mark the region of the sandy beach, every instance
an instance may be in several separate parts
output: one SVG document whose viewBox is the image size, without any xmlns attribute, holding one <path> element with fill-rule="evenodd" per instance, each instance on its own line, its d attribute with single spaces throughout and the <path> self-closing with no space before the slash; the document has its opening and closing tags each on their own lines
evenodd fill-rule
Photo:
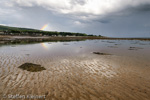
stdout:
<svg viewBox="0 0 150 100">
<path fill-rule="evenodd" d="M 71 50 L 68 50 L 66 54 L 70 55 L 72 56 L 64 56 L 64 53 L 60 54 L 51 48 L 57 48 L 57 46 L 49 43 L 49 49 L 45 47 L 43 53 L 41 48 L 36 54 L 34 50 L 32 52 L 32 47 L 37 49 L 35 45 L 30 46 L 26 45 L 25 47 L 21 45 L 9 46 L 5 46 L 0 48 L 0 96 L 1 100 L 11 100 L 9 99 L 20 100 L 30 99 L 37 100 L 39 99 L 44 100 L 103 100 L 150 100 L 150 64 L 149 60 L 144 57 L 137 58 L 139 57 L 122 56 L 118 54 L 106 55 L 99 55 L 91 53 L 91 52 L 73 55 Z M 39 72 L 31 72 L 17 68 L 22 64 L 27 62 L 38 64 L 43 66 L 47 69 Z M 79 52 L 87 52 L 83 49 L 87 46 L 81 46 L 76 43 L 71 43 L 77 46 Z M 58 44 L 65 48 L 64 51 L 72 45 L 68 43 Z M 4 51 L 8 48 L 13 51 Z M 109 48 L 113 51 L 112 49 L 118 49 L 116 48 Z M 95 44 L 97 40 L 93 42 Z M 53 53 L 47 53 L 51 51 Z M 39 45 L 37 43 L 37 48 Z M 130 51 L 131 53 L 134 51 Z"/>
<path fill-rule="evenodd" d="M 0 100 L 150 100 L 150 0 L 0 0 Z"/>
</svg>

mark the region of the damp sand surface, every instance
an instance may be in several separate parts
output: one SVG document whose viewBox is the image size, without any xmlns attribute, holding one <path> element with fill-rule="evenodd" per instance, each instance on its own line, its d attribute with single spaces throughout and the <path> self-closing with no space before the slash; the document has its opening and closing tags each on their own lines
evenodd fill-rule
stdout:
<svg viewBox="0 0 150 100">
<path fill-rule="evenodd" d="M 37 100 L 37 98 L 49 100 L 150 100 L 150 63 L 150 42 L 146 41 L 132 40 L 133 41 L 125 40 L 86 40 L 88 41 L 68 42 L 47 42 L 34 44 L 18 45 L 4 45 L 0 46 L 0 100 L 6 100 L 15 99 L 22 100 L 33 97 L 31 100 Z M 36 64 L 45 68 L 45 70 L 34 72 L 23 70 L 18 67 L 26 63 Z M 110 48 L 110 46 L 117 46 L 117 48 Z M 135 48 L 141 48 L 135 50 Z M 133 50 L 128 50 L 132 48 Z M 92 53 L 96 52 L 97 54 Z"/>
</svg>

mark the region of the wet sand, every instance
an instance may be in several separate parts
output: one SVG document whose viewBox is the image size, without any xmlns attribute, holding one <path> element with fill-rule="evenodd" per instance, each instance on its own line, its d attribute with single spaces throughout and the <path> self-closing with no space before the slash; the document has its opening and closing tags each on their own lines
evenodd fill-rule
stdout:
<svg viewBox="0 0 150 100">
<path fill-rule="evenodd" d="M 129 66 L 115 67 L 115 64 L 109 59 L 115 59 L 115 57 L 109 55 L 102 58 L 95 55 L 96 56 L 89 55 L 89 56 L 74 58 L 58 59 L 55 61 L 57 59 L 38 58 L 30 59 L 30 63 L 31 62 L 37 63 L 45 66 L 46 70 L 39 72 L 30 72 L 19 69 L 17 66 L 24 62 L 28 61 L 28 58 L 20 59 L 24 56 L 8 55 L 1 55 L 0 59 L 6 61 L 1 62 L 0 71 L 0 81 L 1 79 L 0 88 L 0 96 L 6 95 L 6 96 L 19 94 L 22 95 L 45 95 L 47 100 L 149 100 L 150 96 L 150 72 L 149 74 L 150 68 L 147 66 L 141 68 Z M 106 58 L 109 61 L 111 63 L 106 62 Z M 5 100 L 2 96 L 1 100 Z"/>
<path fill-rule="evenodd" d="M 126 57 L 115 55 L 98 55 L 90 53 L 90 54 L 74 56 L 60 56 L 56 57 L 52 56 L 44 56 L 32 55 L 32 52 L 29 56 L 22 53 L 18 53 L 14 54 L 14 53 L 1 52 L 0 59 L 0 96 L 1 100 L 9 100 L 13 98 L 17 93 L 21 97 L 14 97 L 14 100 L 24 100 L 24 95 L 26 96 L 30 95 L 36 97 L 30 100 L 37 100 L 36 96 L 40 96 L 44 100 L 44 96 L 48 100 L 149 100 L 150 98 L 150 64 L 147 60 L 145 62 L 140 59 L 133 59 L 130 57 Z M 47 69 L 40 72 L 31 72 L 17 68 L 21 65 L 27 62 L 32 63 L 39 64 L 45 67 Z M 69 45 L 64 45 L 67 46 Z"/>
</svg>

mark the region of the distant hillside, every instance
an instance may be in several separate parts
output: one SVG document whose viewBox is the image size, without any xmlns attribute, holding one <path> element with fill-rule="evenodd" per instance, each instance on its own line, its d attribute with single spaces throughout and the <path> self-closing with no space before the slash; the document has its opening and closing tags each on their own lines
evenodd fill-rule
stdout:
<svg viewBox="0 0 150 100">
<path fill-rule="evenodd" d="M 0 25 L 0 29 L 1 33 L 0 34 L 7 35 L 22 35 L 37 36 L 87 36 L 87 34 L 83 33 L 78 33 L 68 32 L 64 32 L 50 31 L 44 31 L 35 29 L 25 28 L 12 27 Z"/>
<path fill-rule="evenodd" d="M 19 31 L 26 30 L 35 30 L 37 29 L 24 28 L 13 27 L 0 25 L 0 31 L 11 30 L 21 30 Z"/>
</svg>

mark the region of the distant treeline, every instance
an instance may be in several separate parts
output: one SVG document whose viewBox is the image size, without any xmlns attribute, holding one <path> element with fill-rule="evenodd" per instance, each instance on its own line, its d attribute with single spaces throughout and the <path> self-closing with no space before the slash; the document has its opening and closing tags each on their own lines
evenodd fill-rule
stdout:
<svg viewBox="0 0 150 100">
<path fill-rule="evenodd" d="M 7 35 L 22 35 L 37 36 L 97 36 L 95 35 L 90 34 L 92 35 L 88 35 L 84 33 L 78 33 L 68 32 L 64 32 L 50 31 L 45 31 L 33 29 L 27 28 L 22 28 L 14 27 L 4 26 L 0 25 L 0 34 Z M 100 34 L 99 36 L 101 36 Z"/>
<path fill-rule="evenodd" d="M 6 35 L 26 35 L 35 36 L 33 35 L 41 36 L 45 36 L 43 35 L 48 36 L 87 36 L 87 34 L 83 33 L 79 33 L 65 32 L 50 31 L 44 31 L 30 30 L 20 30 L 22 31 L 18 30 L 5 30 L 2 32 Z"/>
</svg>

